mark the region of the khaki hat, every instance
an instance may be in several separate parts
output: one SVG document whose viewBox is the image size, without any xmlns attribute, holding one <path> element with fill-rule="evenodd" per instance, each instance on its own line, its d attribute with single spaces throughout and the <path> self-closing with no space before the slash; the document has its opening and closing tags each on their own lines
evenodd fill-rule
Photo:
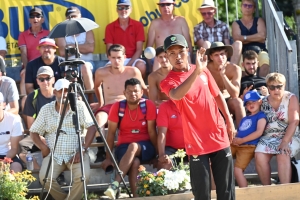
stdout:
<svg viewBox="0 0 300 200">
<path fill-rule="evenodd" d="M 201 3 L 203 4 L 197 9 L 210 8 L 218 9 L 215 7 L 214 1 L 212 0 L 205 0 Z"/>
<path fill-rule="evenodd" d="M 157 2 L 157 5 L 170 3 L 173 4 L 175 4 L 174 0 L 160 0 L 158 4 Z"/>
<path fill-rule="evenodd" d="M 51 77 L 55 76 L 54 75 L 54 73 L 51 67 L 47 66 L 43 66 L 38 69 L 36 77 L 37 76 L 38 77 L 40 75 L 49 75 Z"/>
<path fill-rule="evenodd" d="M 227 57 L 231 57 L 233 53 L 233 49 L 231 45 L 225 45 L 221 42 L 213 42 L 210 47 L 210 48 L 206 50 L 205 54 L 208 55 L 212 54 L 210 53 L 212 49 L 225 47 L 225 49 L 227 53 Z"/>
</svg>

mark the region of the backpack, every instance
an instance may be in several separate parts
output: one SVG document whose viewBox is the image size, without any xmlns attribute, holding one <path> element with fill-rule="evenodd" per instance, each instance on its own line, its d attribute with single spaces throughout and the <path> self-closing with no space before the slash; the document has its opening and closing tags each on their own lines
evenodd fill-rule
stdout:
<svg viewBox="0 0 300 200">
<path fill-rule="evenodd" d="M 121 121 L 124 116 L 125 111 L 127 103 L 126 99 L 119 102 L 119 109 L 118 114 L 119 118 L 118 127 L 119 128 Z M 146 118 L 146 113 L 147 109 L 146 105 L 146 101 L 145 99 L 141 99 L 139 103 L 139 106 L 145 118 Z"/>
<path fill-rule="evenodd" d="M 32 102 L 33 107 L 35 112 L 33 116 L 34 120 L 37 116 L 37 108 L 36 110 L 37 98 L 39 89 L 35 89 L 34 92 L 34 94 Z"/>
</svg>

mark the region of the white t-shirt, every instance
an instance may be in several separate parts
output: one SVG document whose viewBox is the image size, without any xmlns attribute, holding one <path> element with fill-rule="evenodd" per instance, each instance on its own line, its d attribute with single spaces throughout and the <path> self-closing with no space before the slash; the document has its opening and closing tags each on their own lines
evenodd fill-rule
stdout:
<svg viewBox="0 0 300 200">
<path fill-rule="evenodd" d="M 11 113 L 4 111 L 4 118 L 0 123 L 0 155 L 7 155 L 7 152 L 11 149 L 11 145 L 10 138 L 13 137 L 21 136 L 23 133 L 22 134 L 23 129 L 20 117 Z"/>
</svg>

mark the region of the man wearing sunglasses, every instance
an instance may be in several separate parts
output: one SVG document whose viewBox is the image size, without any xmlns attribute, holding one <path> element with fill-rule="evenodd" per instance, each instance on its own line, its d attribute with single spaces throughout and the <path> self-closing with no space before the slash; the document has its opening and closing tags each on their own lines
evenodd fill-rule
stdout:
<svg viewBox="0 0 300 200">
<path fill-rule="evenodd" d="M 264 78 L 269 72 L 270 69 L 269 64 L 269 57 L 267 51 L 265 42 L 266 38 L 266 26 L 264 21 L 262 18 L 254 17 L 253 15 L 256 9 L 256 0 L 242 0 L 241 6 L 242 18 L 232 23 L 232 33 L 234 41 L 242 41 L 243 45 L 242 52 L 243 53 L 248 50 L 254 50 L 258 54 L 259 68 L 260 66 L 259 75 Z"/>
<path fill-rule="evenodd" d="M 214 17 L 217 11 L 217 9 L 214 4 L 214 0 L 204 0 L 202 4 L 198 9 L 203 19 L 203 21 L 198 24 L 194 27 L 194 43 L 198 46 L 199 50 L 202 46 L 203 47 L 207 49 L 210 48 L 212 42 L 222 42 L 226 45 L 230 45 L 230 36 L 229 29 L 226 23 L 216 19 Z M 231 62 L 235 64 L 239 64 L 240 60 L 242 44 L 240 41 L 237 41 L 232 44 L 233 52 L 232 56 L 230 59 Z"/>
<path fill-rule="evenodd" d="M 143 44 L 145 40 L 143 24 L 141 22 L 131 19 L 130 16 L 132 9 L 131 0 L 118 0 L 116 9 L 118 14 L 119 18 L 106 26 L 105 34 L 105 38 L 106 50 L 108 51 L 111 45 L 116 44 L 120 44 L 124 46 L 126 50 L 126 58 L 124 62 L 124 66 L 133 66 L 138 68 L 141 72 L 144 79 L 146 75 L 146 63 L 143 59 L 139 59 L 142 53 L 143 49 Z M 110 65 L 111 63 L 109 62 L 105 65 Z"/>
<path fill-rule="evenodd" d="M 22 94 L 26 94 L 25 85 L 25 76 L 27 64 L 30 61 L 40 56 L 40 53 L 36 47 L 37 47 L 41 38 L 46 37 L 49 33 L 49 31 L 42 28 L 42 24 L 44 23 L 43 11 L 39 8 L 35 7 L 30 10 L 29 15 L 29 22 L 31 27 L 27 30 L 21 33 L 20 34 L 18 40 L 18 45 L 21 52 L 22 69 L 20 75 L 21 78 L 20 83 L 20 93 Z"/>
<path fill-rule="evenodd" d="M 26 99 L 24 108 L 23 113 L 26 118 L 27 128 L 30 129 L 40 110 L 44 105 L 51 102 L 55 100 L 55 97 L 53 91 L 53 85 L 55 81 L 54 73 L 51 67 L 47 66 L 43 66 L 38 69 L 36 77 L 37 83 L 39 85 L 39 89 L 33 90 L 35 91 L 28 95 Z M 32 153 L 38 152 L 41 150 L 36 146 L 35 146 L 31 137 L 26 137 L 19 142 L 22 151 L 19 156 L 22 161 L 26 163 L 26 154 L 29 150 Z M 65 181 L 63 173 L 57 177 L 58 183 L 62 186 L 66 186 L 67 184 Z M 36 159 L 32 162 L 34 163 L 34 169 L 41 169 Z M 45 141 L 45 139 L 41 137 L 42 140 Z"/>
<path fill-rule="evenodd" d="M 28 94 L 32 92 L 36 89 L 40 87 L 39 86 L 36 79 L 38 70 L 41 66 L 50 66 L 54 72 L 55 81 L 61 78 L 61 71 L 59 66 L 58 66 L 62 61 L 63 63 L 64 59 L 55 55 L 56 49 L 58 48 L 56 45 L 54 40 L 49 38 L 42 38 L 39 43 L 37 47 L 40 53 L 40 57 L 37 58 L 29 62 L 27 66 L 28 66 L 26 73 L 25 79 L 26 93 Z"/>
<path fill-rule="evenodd" d="M 73 36 L 69 36 L 61 38 L 57 38 L 56 42 L 57 40 L 58 49 L 60 56 L 65 57 L 69 59 L 75 59 L 75 55 L 71 54 L 67 55 L 66 57 L 65 52 L 65 48 L 68 47 L 74 48 L 75 46 L 75 41 L 77 41 L 78 45 L 78 49 L 81 54 L 81 55 L 80 59 L 85 61 L 85 64 L 80 65 L 80 73 L 81 73 L 84 84 L 84 86 L 86 90 L 90 90 L 94 88 L 93 76 L 92 72 L 93 72 L 94 65 L 93 60 L 93 55 L 95 44 L 94 34 L 92 30 L 89 30 L 91 31 L 81 33 L 77 35 Z M 79 9 L 77 7 L 71 6 L 66 11 L 65 15 L 67 20 L 70 19 L 81 18 L 81 13 Z M 90 103 L 93 99 L 93 98 L 92 95 L 89 99 Z"/>
<path fill-rule="evenodd" d="M 165 38 L 172 34 L 179 34 L 183 35 L 186 39 L 188 43 L 189 51 L 189 63 L 191 60 L 191 56 L 193 55 L 192 48 L 191 38 L 189 32 L 189 28 L 185 18 L 182 16 L 176 16 L 173 14 L 174 10 L 175 3 L 174 0 L 161 0 L 156 4 L 159 6 L 159 10 L 161 14 L 159 18 L 152 20 L 148 32 L 147 47 L 152 47 L 154 44 L 157 49 L 160 46 L 162 46 Z M 160 64 L 157 59 L 158 58 L 154 58 L 154 62 L 153 64 L 152 71 L 155 71 L 162 66 Z"/>
</svg>

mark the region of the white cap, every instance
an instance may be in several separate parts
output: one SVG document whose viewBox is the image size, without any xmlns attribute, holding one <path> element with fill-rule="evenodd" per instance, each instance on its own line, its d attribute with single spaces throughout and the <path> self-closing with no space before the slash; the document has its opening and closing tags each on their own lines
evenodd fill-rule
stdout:
<svg viewBox="0 0 300 200">
<path fill-rule="evenodd" d="M 0 38 L 0 50 L 5 50 L 7 53 L 7 45 L 5 40 L 1 35 Z"/>
<path fill-rule="evenodd" d="M 59 81 L 58 79 L 54 85 L 54 89 L 58 91 L 64 88 L 68 88 L 70 83 L 67 79 L 59 79 Z"/>
<path fill-rule="evenodd" d="M 4 97 L 2 93 L 0 91 L 0 103 L 4 102 Z"/>
<path fill-rule="evenodd" d="M 201 3 L 203 4 L 197 9 L 210 8 L 218 9 L 215 7 L 214 1 L 212 0 L 205 0 Z"/>
</svg>

